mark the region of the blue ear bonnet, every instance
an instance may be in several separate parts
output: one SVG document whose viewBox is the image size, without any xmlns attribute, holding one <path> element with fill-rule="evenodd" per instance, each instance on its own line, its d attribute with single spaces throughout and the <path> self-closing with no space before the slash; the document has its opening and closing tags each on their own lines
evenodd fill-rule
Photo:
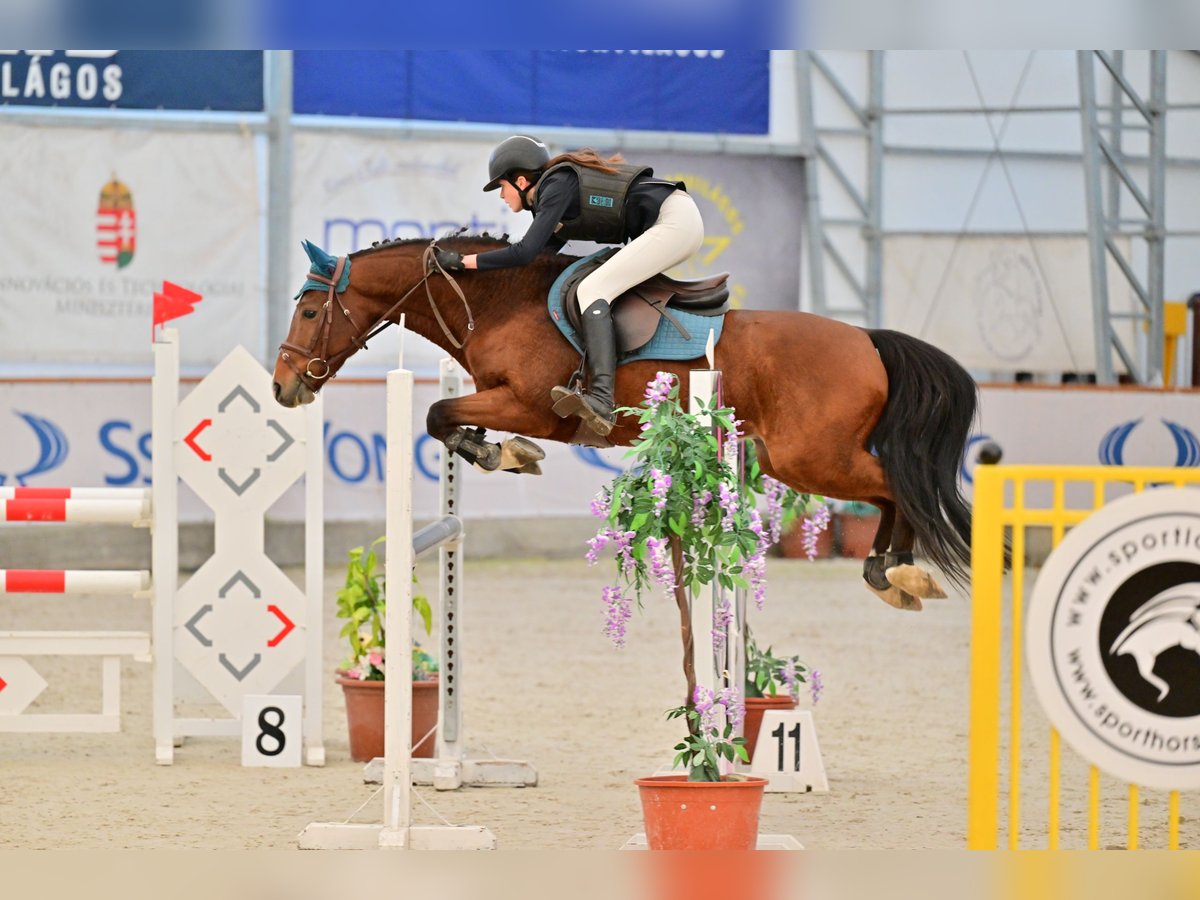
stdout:
<svg viewBox="0 0 1200 900">
<path fill-rule="evenodd" d="M 311 263 L 310 272 L 331 277 L 336 267 L 336 257 L 332 256 L 306 239 L 302 245 Z M 351 261 L 348 256 L 335 289 L 338 294 L 344 292 L 348 287 L 350 276 Z M 298 299 L 302 294 L 310 290 L 328 291 L 328 285 L 309 278 L 304 283 L 293 299 Z"/>
</svg>

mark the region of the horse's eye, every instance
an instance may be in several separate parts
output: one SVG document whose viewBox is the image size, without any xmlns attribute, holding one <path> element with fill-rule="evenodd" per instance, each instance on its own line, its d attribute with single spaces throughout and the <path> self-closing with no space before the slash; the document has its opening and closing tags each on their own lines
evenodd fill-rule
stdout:
<svg viewBox="0 0 1200 900">
<path fill-rule="evenodd" d="M 303 317 L 310 320 L 316 318 L 317 314 L 317 311 L 313 309 L 307 309 L 303 311 Z"/>
</svg>

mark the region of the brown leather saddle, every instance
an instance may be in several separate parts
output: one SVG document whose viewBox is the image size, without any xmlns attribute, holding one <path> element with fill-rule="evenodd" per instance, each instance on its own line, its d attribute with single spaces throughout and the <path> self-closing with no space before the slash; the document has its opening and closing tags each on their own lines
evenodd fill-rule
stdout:
<svg viewBox="0 0 1200 900">
<path fill-rule="evenodd" d="M 703 279 L 693 280 L 678 280 L 664 274 L 656 275 L 621 294 L 611 303 L 619 357 L 633 353 L 651 340 L 660 322 L 664 318 L 676 328 L 685 341 L 692 338 L 685 327 L 670 311 L 675 309 L 702 316 L 719 316 L 729 311 L 728 273 L 721 273 Z M 579 331 L 580 310 L 575 298 L 579 283 L 621 248 L 613 248 L 589 257 L 576 267 L 560 287 L 561 311 L 574 333 Z"/>
</svg>

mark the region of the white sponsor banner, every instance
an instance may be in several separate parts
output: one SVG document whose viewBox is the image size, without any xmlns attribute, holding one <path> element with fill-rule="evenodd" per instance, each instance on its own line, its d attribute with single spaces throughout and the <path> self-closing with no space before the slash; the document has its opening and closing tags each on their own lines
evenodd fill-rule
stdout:
<svg viewBox="0 0 1200 900">
<path fill-rule="evenodd" d="M 1096 370 L 1088 245 L 1085 237 L 1039 237 L 996 235 L 956 236 L 886 236 L 883 279 L 885 326 L 911 334 L 950 351 L 966 368 L 1005 371 L 1090 372 Z M 1134 300 L 1125 280 L 1109 257 L 1109 285 L 1112 308 L 1133 311 Z M 1132 327 L 1116 325 L 1129 351 L 1135 347 Z M 1122 251 L 1128 259 L 1129 248 L 1126 240 Z"/>
<path fill-rule="evenodd" d="M 330 135 L 326 133 L 296 133 L 293 152 L 292 259 L 296 285 L 287 298 L 271 298 L 271 303 L 285 303 L 290 316 L 293 294 L 298 290 L 310 266 L 300 244 L 309 239 L 333 255 L 344 255 L 381 240 L 443 237 L 461 228 L 519 239 L 531 221 L 530 213 L 515 214 L 499 199 L 499 192 L 484 192 L 489 144 L 448 141 L 416 141 L 356 135 Z M 353 356 L 342 371 L 380 373 L 394 367 L 399 346 L 397 329 L 391 329 L 372 341 L 370 352 Z M 405 366 L 420 374 L 434 374 L 445 352 L 415 335 L 405 335 Z"/>
<path fill-rule="evenodd" d="M 981 413 L 964 461 L 963 475 L 969 491 L 980 444 L 988 439 L 1002 445 L 1005 463 L 1090 465 L 1193 466 L 1200 464 L 1200 404 L 1195 393 L 1131 389 L 1111 390 L 1085 387 L 1054 389 L 983 387 Z M 0 382 L 0 485 L 147 486 L 150 482 L 150 390 L 146 381 L 105 382 Z M 353 521 L 383 518 L 385 506 L 385 393 L 382 381 L 346 379 L 325 388 L 326 509 L 329 520 Z M 464 514 L 470 517 L 514 518 L 546 516 L 587 516 L 590 498 L 629 462 L 623 449 L 595 450 L 539 441 L 547 455 L 541 477 L 464 470 Z M 425 415 L 439 393 L 434 379 L 418 381 L 414 409 L 414 512 L 419 519 L 437 515 L 437 472 L 442 446 L 425 433 Z M 298 522 L 303 516 L 302 496 L 293 490 L 272 509 L 272 517 Z M 184 520 L 204 518 L 204 507 L 185 490 L 181 505 Z"/>
<path fill-rule="evenodd" d="M 7 438 L 0 445 L 0 485 L 145 487 L 150 484 L 151 411 L 149 383 L 142 381 L 104 382 L 0 382 L 0 430 Z M 385 387 L 380 380 L 344 380 L 326 387 L 325 458 L 326 517 L 332 521 L 382 520 L 385 512 Z M 624 449 L 571 448 L 550 442 L 538 442 L 546 452 L 542 477 L 483 472 L 464 466 L 463 514 L 470 517 L 588 516 L 590 499 L 626 465 Z M 438 466 L 443 446 L 425 433 L 426 409 L 440 397 L 436 380 L 421 379 L 416 386 L 414 410 L 414 514 L 420 519 L 436 517 Z M 304 514 L 302 491 L 293 487 L 271 508 L 271 517 L 300 522 Z M 193 521 L 211 518 L 202 502 L 185 489 L 180 491 L 181 520 Z M 493 441 L 508 436 L 489 434 Z M 192 385 L 184 385 L 185 397 Z"/>
<path fill-rule="evenodd" d="M 240 342 L 255 347 L 259 340 L 262 287 L 259 227 L 260 201 L 253 135 L 45 127 L 0 123 L 0 187 L 5 209 L 0 228 L 5 267 L 0 272 L 0 352 L 4 363 L 150 365 L 152 295 L 167 279 L 205 296 L 189 322 L 190 336 L 182 359 L 185 366 L 212 366 Z"/>
<path fill-rule="evenodd" d="M 300 241 L 309 239 L 334 255 L 343 255 L 380 240 L 442 237 L 460 228 L 518 239 L 533 220 L 529 213 L 514 214 L 495 192 L 482 192 L 491 145 L 477 142 L 399 140 L 368 136 L 302 132 L 295 135 L 292 221 L 293 233 L 291 264 L 297 291 L 309 266 Z M 765 260 L 786 259 L 799 240 L 799 217 L 788 216 L 801 185 L 802 168 L 792 160 L 747 157 L 734 165 L 719 155 L 654 154 L 637 155 L 636 161 L 655 167 L 655 176 L 686 181 L 705 218 L 706 243 L 694 257 L 672 272 L 683 279 L 731 270 L 731 295 L 734 306 L 793 309 L 797 307 L 799 264 L 763 266 Z M 348 374 L 378 374 L 395 365 L 399 337 L 393 329 L 376 338 L 369 353 L 353 356 L 345 369 Z M 413 334 L 405 338 L 405 366 L 420 374 L 434 374 L 443 351 Z M 564 252 L 584 254 L 597 249 L 594 243 L 572 242 Z M 281 301 L 291 313 L 292 295 Z"/>
</svg>

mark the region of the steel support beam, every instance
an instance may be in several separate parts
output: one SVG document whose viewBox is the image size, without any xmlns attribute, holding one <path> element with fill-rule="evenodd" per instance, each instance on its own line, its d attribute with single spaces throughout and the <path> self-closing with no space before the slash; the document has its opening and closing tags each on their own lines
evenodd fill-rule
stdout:
<svg viewBox="0 0 1200 900">
<path fill-rule="evenodd" d="M 1149 51 L 1149 99 L 1143 98 L 1125 75 L 1124 52 L 1077 51 L 1082 123 L 1082 143 L 1092 288 L 1097 382 L 1111 384 L 1117 380 L 1116 359 L 1123 365 L 1138 384 L 1160 385 L 1164 384 L 1164 275 L 1166 138 L 1166 51 Z M 1132 234 L 1145 243 L 1144 275 L 1120 253 L 1115 237 L 1130 234 L 1129 225 L 1139 229 Z M 1130 131 L 1148 133 L 1148 152 L 1137 173 L 1124 151 L 1124 135 Z M 1110 256 L 1137 302 L 1132 313 L 1118 301 L 1116 308 L 1108 277 Z M 1105 121 L 1101 121 L 1097 87 L 1097 61 L 1110 80 Z M 1134 335 L 1115 327 L 1115 322 L 1133 321 Z M 1127 192 L 1135 201 L 1128 212 L 1122 209 L 1122 195 Z"/>
</svg>

